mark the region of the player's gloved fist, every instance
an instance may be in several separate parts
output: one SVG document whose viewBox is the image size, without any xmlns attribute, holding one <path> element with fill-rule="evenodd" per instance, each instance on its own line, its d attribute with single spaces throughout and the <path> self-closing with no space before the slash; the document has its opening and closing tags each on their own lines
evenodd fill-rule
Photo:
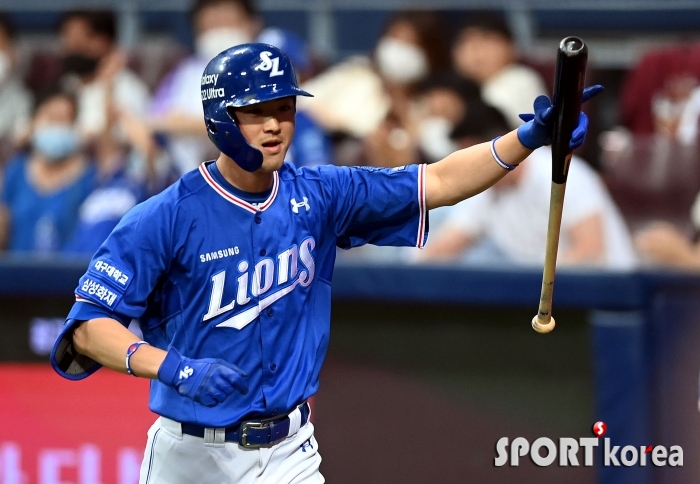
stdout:
<svg viewBox="0 0 700 484">
<path fill-rule="evenodd" d="M 244 377 L 248 375 L 231 363 L 218 359 L 192 359 L 181 356 L 175 348 L 171 348 L 168 352 L 158 371 L 158 380 L 174 388 L 182 395 L 190 398 L 208 407 L 212 407 L 222 402 L 236 390 L 244 395 L 248 393 L 248 384 Z"/>
<path fill-rule="evenodd" d="M 533 150 L 545 145 L 551 145 L 554 120 L 553 110 L 553 106 L 549 97 L 542 95 L 536 98 L 534 102 L 534 114 L 520 114 L 519 116 L 525 123 L 518 127 L 517 132 L 518 137 L 522 145 Z M 579 121 L 573 132 L 570 142 L 570 147 L 573 149 L 577 148 L 583 144 L 588 127 L 588 118 L 585 113 L 581 112 L 579 117 Z M 603 85 L 593 85 L 583 90 L 582 101 L 585 102 L 604 90 Z"/>
</svg>

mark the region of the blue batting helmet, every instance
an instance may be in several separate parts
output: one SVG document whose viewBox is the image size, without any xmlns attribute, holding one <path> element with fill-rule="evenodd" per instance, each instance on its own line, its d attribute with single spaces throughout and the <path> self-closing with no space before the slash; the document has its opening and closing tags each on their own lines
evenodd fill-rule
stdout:
<svg viewBox="0 0 700 484">
<path fill-rule="evenodd" d="M 262 165 L 263 157 L 261 152 L 247 142 L 237 125 L 233 113 L 234 109 L 272 100 L 296 95 L 313 96 L 299 88 L 291 62 L 285 53 L 272 45 L 257 43 L 249 43 L 232 47 L 220 53 L 209 62 L 201 79 L 201 94 L 205 122 L 209 138 L 221 152 L 230 157 L 242 168 L 251 172 L 256 170 Z"/>
</svg>

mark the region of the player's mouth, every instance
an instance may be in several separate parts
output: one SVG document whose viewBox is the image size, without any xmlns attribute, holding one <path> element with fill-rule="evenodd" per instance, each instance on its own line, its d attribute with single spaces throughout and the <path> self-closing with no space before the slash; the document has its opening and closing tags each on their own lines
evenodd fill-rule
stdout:
<svg viewBox="0 0 700 484">
<path fill-rule="evenodd" d="M 271 155 L 275 155 L 280 153 L 282 149 L 282 141 L 279 139 L 272 139 L 262 143 L 262 147 L 264 152 Z"/>
</svg>

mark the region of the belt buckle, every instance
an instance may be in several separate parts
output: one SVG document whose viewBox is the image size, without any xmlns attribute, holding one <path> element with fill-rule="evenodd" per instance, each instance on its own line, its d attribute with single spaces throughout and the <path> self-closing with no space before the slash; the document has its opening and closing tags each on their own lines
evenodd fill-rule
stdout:
<svg viewBox="0 0 700 484">
<path fill-rule="evenodd" d="M 249 442 L 247 440 L 248 434 L 247 432 L 249 428 L 260 429 L 265 428 L 267 424 L 262 422 L 251 421 L 242 423 L 240 433 L 240 443 L 242 447 L 247 448 L 259 448 L 262 444 L 247 443 Z"/>
</svg>

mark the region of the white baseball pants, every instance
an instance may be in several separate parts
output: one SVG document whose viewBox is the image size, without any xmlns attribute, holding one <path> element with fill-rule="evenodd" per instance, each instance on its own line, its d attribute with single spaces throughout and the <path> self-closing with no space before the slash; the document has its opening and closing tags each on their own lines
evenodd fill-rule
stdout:
<svg viewBox="0 0 700 484">
<path fill-rule="evenodd" d="M 182 433 L 180 424 L 160 416 L 149 430 L 144 459 L 141 467 L 139 484 L 323 484 L 325 480 L 319 470 L 321 460 L 311 421 L 301 427 L 297 433 L 276 444 L 253 449 L 240 447 L 236 442 L 214 443 L 204 443 L 204 439 Z"/>
</svg>

